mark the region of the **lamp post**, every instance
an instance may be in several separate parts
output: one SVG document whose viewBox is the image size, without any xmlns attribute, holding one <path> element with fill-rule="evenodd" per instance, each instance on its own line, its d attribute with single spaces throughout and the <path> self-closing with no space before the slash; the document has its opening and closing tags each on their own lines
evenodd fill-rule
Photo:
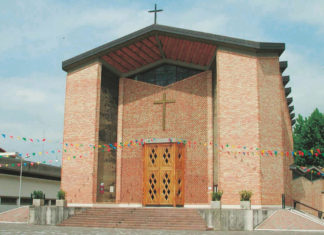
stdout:
<svg viewBox="0 0 324 235">
<path fill-rule="evenodd" d="M 20 176 L 19 191 L 19 196 L 18 203 L 18 207 L 20 207 L 21 203 L 21 195 L 22 181 L 22 162 L 23 158 L 21 156 L 20 167 Z"/>
</svg>

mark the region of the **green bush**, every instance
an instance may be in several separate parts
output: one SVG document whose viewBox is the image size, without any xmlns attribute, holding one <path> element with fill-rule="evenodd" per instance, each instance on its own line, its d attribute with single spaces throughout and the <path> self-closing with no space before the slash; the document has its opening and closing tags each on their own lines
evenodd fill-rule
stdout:
<svg viewBox="0 0 324 235">
<path fill-rule="evenodd" d="M 250 201 L 251 195 L 252 197 L 252 192 L 247 190 L 243 190 L 239 192 L 240 196 L 240 201 Z"/>
<path fill-rule="evenodd" d="M 61 188 L 61 190 L 59 190 L 57 194 L 57 198 L 60 200 L 64 200 L 65 198 L 65 190 L 64 192 Z"/>
<path fill-rule="evenodd" d="M 220 201 L 223 194 L 223 191 L 219 191 L 217 192 L 213 192 L 212 197 L 212 201 Z"/>
<path fill-rule="evenodd" d="M 44 199 L 44 194 L 40 189 L 39 191 L 35 190 L 34 190 L 32 194 L 32 198 L 35 199 Z"/>
</svg>

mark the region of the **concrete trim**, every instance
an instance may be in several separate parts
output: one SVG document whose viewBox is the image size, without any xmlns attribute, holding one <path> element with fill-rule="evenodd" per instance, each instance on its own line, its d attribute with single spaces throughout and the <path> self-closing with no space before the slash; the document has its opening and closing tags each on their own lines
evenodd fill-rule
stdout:
<svg viewBox="0 0 324 235">
<path fill-rule="evenodd" d="M 181 144 L 183 140 L 182 140 L 175 138 L 157 138 L 152 139 L 146 139 L 145 138 L 144 143 L 148 144 L 157 143 L 174 143 L 181 142 Z"/>
<path fill-rule="evenodd" d="M 93 204 L 88 204 L 74 203 L 67 203 L 67 206 L 70 207 L 92 207 L 95 205 Z"/>
<path fill-rule="evenodd" d="M 269 209 L 267 208 L 276 209 L 281 209 L 281 205 L 251 205 L 251 209 L 253 210 L 254 209 Z M 240 205 L 222 205 L 222 208 L 227 209 L 241 209 Z"/>
<path fill-rule="evenodd" d="M 227 209 L 241 209 L 240 206 L 241 205 L 222 205 L 222 207 L 220 208 Z"/>
<path fill-rule="evenodd" d="M 261 206 L 257 208 L 253 208 L 255 206 L 252 205 L 252 209 L 257 209 L 261 208 L 261 209 L 265 208 L 282 209 L 282 205 L 255 205 L 257 206 Z"/>
<path fill-rule="evenodd" d="M 209 204 L 184 204 L 184 208 L 211 208 L 211 205 Z"/>
</svg>

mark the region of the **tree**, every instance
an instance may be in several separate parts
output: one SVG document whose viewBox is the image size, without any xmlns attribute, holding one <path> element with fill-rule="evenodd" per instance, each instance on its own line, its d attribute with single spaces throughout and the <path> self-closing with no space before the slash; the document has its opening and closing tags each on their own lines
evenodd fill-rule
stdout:
<svg viewBox="0 0 324 235">
<path fill-rule="evenodd" d="M 300 166 L 319 166 L 324 167 L 324 153 L 323 155 L 324 147 L 324 114 L 322 113 L 316 108 L 310 116 L 304 118 L 299 114 L 294 129 L 293 133 L 294 145 L 294 151 L 297 151 L 298 154 L 295 158 L 295 163 Z M 313 150 L 313 154 L 311 154 L 310 150 Z M 319 154 L 318 149 L 320 152 Z"/>
</svg>

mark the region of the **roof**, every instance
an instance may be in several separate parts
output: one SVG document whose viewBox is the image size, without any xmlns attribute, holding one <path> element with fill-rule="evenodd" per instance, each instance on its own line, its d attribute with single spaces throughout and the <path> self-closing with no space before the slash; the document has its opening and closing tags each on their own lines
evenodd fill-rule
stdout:
<svg viewBox="0 0 324 235">
<path fill-rule="evenodd" d="M 44 164 L 40 164 L 34 163 L 31 165 L 29 161 L 25 161 L 23 160 L 22 162 L 23 166 L 22 175 L 28 177 L 40 178 L 45 179 L 57 180 L 59 181 L 61 177 L 61 167 L 48 165 Z M 0 174 L 19 175 L 20 175 L 20 167 L 16 165 L 21 163 L 21 159 L 14 158 L 10 157 L 2 157 L 0 160 L 1 167 L 0 168 Z"/>
<path fill-rule="evenodd" d="M 214 57 L 216 48 L 220 46 L 224 46 L 232 48 L 240 48 L 245 50 L 263 53 L 277 53 L 279 56 L 285 49 L 285 43 L 259 42 L 224 36 L 184 29 L 161 25 L 154 24 L 137 31 L 93 49 L 67 60 L 63 61 L 62 66 L 63 70 L 68 71 L 80 65 L 88 62 L 94 59 L 100 59 L 104 64 L 107 67 L 118 75 L 125 76 L 139 72 L 142 67 L 146 68 L 151 66 L 155 66 L 162 63 L 176 63 L 177 65 L 188 66 L 204 70 L 209 69 L 211 63 Z"/>
</svg>

